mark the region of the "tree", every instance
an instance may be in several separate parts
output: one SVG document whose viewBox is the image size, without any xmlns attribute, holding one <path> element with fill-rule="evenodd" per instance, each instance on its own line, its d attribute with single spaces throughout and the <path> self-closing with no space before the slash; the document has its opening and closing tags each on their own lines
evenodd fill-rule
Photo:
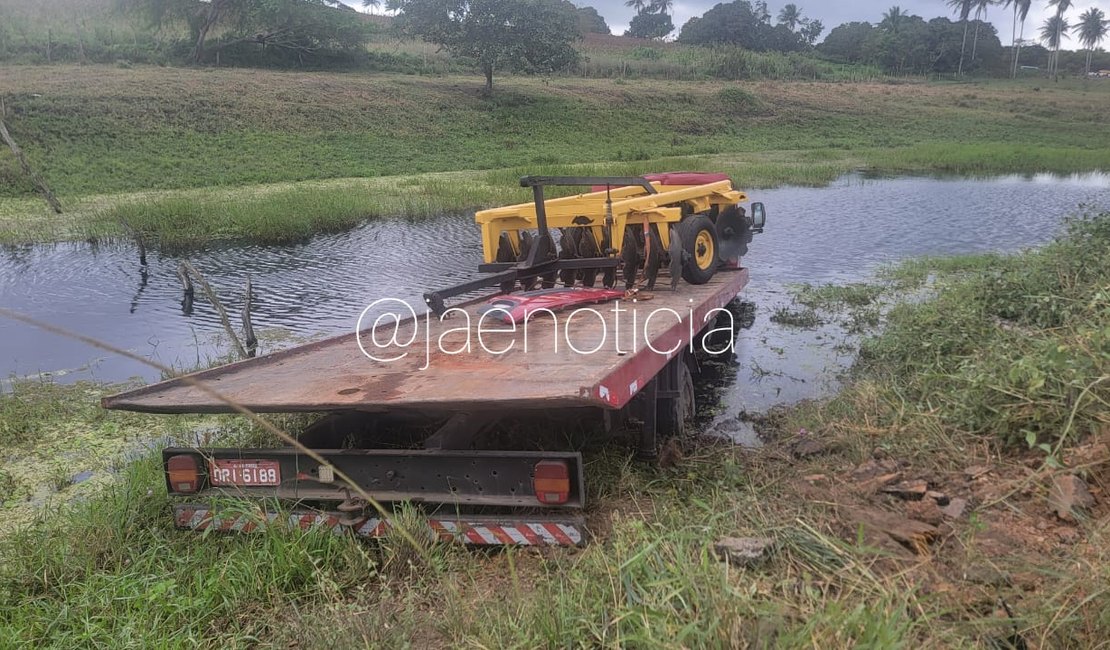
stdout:
<svg viewBox="0 0 1110 650">
<path fill-rule="evenodd" d="M 423 39 L 436 44 L 457 56 L 475 59 L 485 77 L 485 94 L 492 93 L 494 71 L 503 67 L 528 72 L 553 71 L 570 67 L 577 63 L 578 53 L 573 44 L 580 36 L 577 28 L 578 17 L 573 5 L 562 0 L 515 0 L 508 2 L 501 0 L 391 0 L 390 8 L 399 11 L 395 24 L 402 34 Z"/>
<path fill-rule="evenodd" d="M 973 39 L 972 62 L 974 62 L 976 57 L 980 28 L 985 18 L 988 7 L 993 4 L 993 0 L 973 0 L 974 7 L 976 11 L 976 16 L 975 18 L 976 26 Z"/>
<path fill-rule="evenodd" d="M 801 11 L 796 4 L 791 3 L 786 5 L 779 12 L 777 20 L 779 25 L 800 36 L 807 45 L 812 46 L 823 31 L 823 25 L 821 21 L 804 18 Z"/>
<path fill-rule="evenodd" d="M 203 3 L 192 0 L 121 0 L 124 10 L 144 11 L 156 25 L 177 19 L 185 22 L 190 28 L 192 47 L 191 59 L 197 63 L 203 62 L 209 52 L 246 44 L 257 45 L 263 49 L 294 52 L 300 55 L 314 53 L 322 49 L 352 49 L 363 45 L 367 35 L 366 26 L 349 12 L 336 10 L 346 6 L 339 0 L 209 0 Z M 220 43 L 213 48 L 208 45 L 209 35 L 214 30 L 220 31 Z"/>
<path fill-rule="evenodd" d="M 1059 14 L 1054 14 L 1045 20 L 1041 28 L 1040 33 L 1041 40 L 1047 45 L 1050 50 L 1049 66 L 1049 74 L 1056 74 L 1056 67 L 1058 63 L 1058 59 L 1059 49 L 1062 39 L 1067 37 L 1067 33 L 1070 29 L 1066 18 Z"/>
<path fill-rule="evenodd" d="M 648 10 L 657 13 L 669 14 L 672 8 L 673 8 L 674 0 L 652 0 L 648 6 Z"/>
<path fill-rule="evenodd" d="M 960 20 L 964 24 L 960 56 L 957 72 L 958 75 L 962 75 L 964 58 L 966 49 L 966 37 L 968 29 L 968 20 L 970 15 L 974 0 L 947 0 L 947 4 L 951 7 L 959 14 Z"/>
<path fill-rule="evenodd" d="M 896 18 L 873 32 L 867 46 L 868 58 L 889 73 L 898 74 L 925 73 L 930 70 L 932 62 L 932 52 L 929 27 L 921 17 L 908 15 L 900 10 L 892 12 Z"/>
<path fill-rule="evenodd" d="M 824 40 L 817 48 L 821 54 L 841 63 L 861 63 L 865 61 L 865 46 L 875 29 L 869 22 L 850 22 L 838 26 L 831 30 Z"/>
<path fill-rule="evenodd" d="M 625 2 L 625 6 L 633 8 L 638 14 L 644 11 L 648 8 L 649 4 L 648 0 L 628 0 Z"/>
<path fill-rule="evenodd" d="M 888 11 L 884 12 L 882 21 L 880 22 L 879 27 L 892 33 L 897 34 L 902 26 L 909 17 L 899 6 L 892 6 Z"/>
<path fill-rule="evenodd" d="M 1059 48 L 1062 40 L 1070 28 L 1065 17 L 1066 12 L 1072 7 L 1073 0 L 1048 0 L 1048 6 L 1051 7 L 1055 6 L 1056 10 L 1055 18 L 1059 19 L 1053 22 L 1057 29 L 1057 33 L 1053 41 L 1054 45 L 1053 60 L 1051 66 L 1054 77 L 1058 73 L 1059 55 Z"/>
<path fill-rule="evenodd" d="M 1014 15 L 1013 20 L 1014 30 L 1012 34 L 1012 42 L 1011 47 L 1012 55 L 1011 76 L 1016 78 L 1020 53 L 1024 30 L 1024 24 L 1031 8 L 1032 0 L 1003 0 L 1003 7 L 1013 5 L 1013 11 Z M 1020 33 L 1015 29 L 1020 21 Z"/>
<path fill-rule="evenodd" d="M 611 34 L 611 30 L 605 20 L 594 7 L 590 6 L 578 7 L 577 11 L 580 32 L 584 34 L 590 33 L 607 34 Z"/>
<path fill-rule="evenodd" d="M 778 16 L 778 23 L 786 26 L 791 31 L 795 31 L 800 24 L 804 24 L 801 12 L 796 4 L 790 3 L 783 7 Z"/>
<path fill-rule="evenodd" d="M 629 27 L 624 34 L 629 37 L 651 39 L 662 39 L 673 31 L 674 27 L 671 17 L 666 13 L 658 13 L 646 10 L 637 14 L 631 19 Z"/>
<path fill-rule="evenodd" d="M 823 23 L 819 20 L 814 19 L 812 20 L 808 20 L 798 33 L 799 33 L 808 45 L 813 46 L 823 31 Z"/>
<path fill-rule="evenodd" d="M 747 0 L 735 0 L 731 2 L 718 4 L 699 18 L 692 18 L 683 26 L 678 40 L 684 43 L 702 45 L 730 44 L 756 51 L 801 51 L 808 47 L 802 35 L 791 31 L 784 25 L 772 25 L 764 3 L 752 3 Z"/>
<path fill-rule="evenodd" d="M 1106 18 L 1105 13 L 1100 9 L 1093 7 L 1080 15 L 1077 28 L 1079 41 L 1088 49 L 1086 60 L 1085 71 L 1088 76 L 1091 70 L 1091 63 L 1094 50 L 1107 35 L 1110 30 L 1110 22 Z"/>
<path fill-rule="evenodd" d="M 771 14 L 769 10 L 767 0 L 756 0 L 754 7 L 754 12 L 756 16 L 761 23 L 768 23 L 771 17 Z"/>
</svg>

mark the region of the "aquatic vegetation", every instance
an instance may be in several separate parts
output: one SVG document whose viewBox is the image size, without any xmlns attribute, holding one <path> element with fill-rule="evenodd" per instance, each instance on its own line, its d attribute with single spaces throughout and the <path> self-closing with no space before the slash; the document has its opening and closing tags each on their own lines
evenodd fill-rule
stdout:
<svg viewBox="0 0 1110 650">
<path fill-rule="evenodd" d="M 898 378 L 904 399 L 918 408 L 926 408 L 945 425 L 960 431 L 988 434 L 1008 444 L 1048 443 L 1054 446 L 1094 433 L 1110 423 L 1110 330 L 1105 329 L 1110 317 L 1110 213 L 1087 215 L 1070 221 L 1066 235 L 1038 250 L 1018 255 L 974 257 L 938 270 L 931 300 L 898 305 L 890 311 L 884 335 L 866 343 L 861 351 L 862 363 L 871 373 L 886 374 Z M 912 262 L 894 277 L 918 276 L 929 262 Z"/>
<path fill-rule="evenodd" d="M 807 307 L 799 310 L 784 306 L 779 306 L 770 317 L 771 321 L 778 324 L 794 327 L 807 328 L 812 328 L 820 326 L 823 322 L 815 310 Z"/>
<path fill-rule="evenodd" d="M 792 292 L 796 302 L 813 309 L 824 310 L 857 309 L 874 304 L 883 294 L 885 289 L 882 285 L 874 283 L 853 283 L 844 285 L 837 285 L 829 284 L 817 286 L 805 285 Z"/>
</svg>

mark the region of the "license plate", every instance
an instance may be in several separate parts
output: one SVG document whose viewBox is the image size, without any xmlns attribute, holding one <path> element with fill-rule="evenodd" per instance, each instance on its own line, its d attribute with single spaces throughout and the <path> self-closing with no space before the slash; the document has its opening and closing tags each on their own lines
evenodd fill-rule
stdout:
<svg viewBox="0 0 1110 650">
<path fill-rule="evenodd" d="M 210 464 L 209 481 L 214 486 L 278 486 L 280 482 L 280 467 L 278 461 L 266 460 L 213 459 Z"/>
</svg>

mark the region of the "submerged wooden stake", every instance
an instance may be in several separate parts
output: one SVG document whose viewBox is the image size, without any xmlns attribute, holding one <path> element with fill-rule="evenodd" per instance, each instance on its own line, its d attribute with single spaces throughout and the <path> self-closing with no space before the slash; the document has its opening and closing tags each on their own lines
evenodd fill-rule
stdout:
<svg viewBox="0 0 1110 650">
<path fill-rule="evenodd" d="M 245 345 L 250 357 L 256 356 L 258 340 L 255 335 L 251 319 L 251 313 L 253 293 L 252 285 L 249 273 L 246 279 L 244 301 L 241 315 Z"/>
<path fill-rule="evenodd" d="M 249 358 L 249 355 L 232 327 L 226 311 L 216 294 L 204 277 L 189 261 L 181 261 L 181 268 L 197 282 L 215 308 L 223 326 L 241 359 Z"/>
</svg>

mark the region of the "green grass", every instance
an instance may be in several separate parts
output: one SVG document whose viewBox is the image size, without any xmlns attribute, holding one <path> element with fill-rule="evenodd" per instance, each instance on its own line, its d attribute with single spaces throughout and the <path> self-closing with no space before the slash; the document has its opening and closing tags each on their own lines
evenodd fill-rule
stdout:
<svg viewBox="0 0 1110 650">
<path fill-rule="evenodd" d="M 1110 132 L 1102 106 L 1110 96 L 1106 86 L 1059 83 L 1049 91 L 1033 92 L 1033 83 L 901 84 L 688 81 L 502 78 L 493 99 L 481 98 L 477 78 L 352 74 L 56 65 L 4 67 L 0 81 L 8 91 L 9 126 L 35 165 L 60 196 L 69 214 L 50 216 L 9 155 L 0 156 L 0 242 L 119 236 L 122 217 L 167 242 L 203 244 L 211 238 L 295 239 L 312 232 L 346 227 L 364 218 L 386 214 L 410 216 L 483 207 L 523 197 L 515 179 L 526 172 L 578 170 L 617 173 L 681 168 L 720 169 L 732 173 L 742 188 L 825 183 L 846 171 L 987 173 L 1096 170 L 1110 167 Z M 232 213 L 226 224 L 215 223 L 225 200 Z"/>
<path fill-rule="evenodd" d="M 807 647 L 814 635 L 830 635 L 841 645 L 902 643 L 922 628 L 902 613 L 914 597 L 883 588 L 850 546 L 797 526 L 768 529 L 766 518 L 751 507 L 776 489 L 762 479 L 747 479 L 732 453 L 694 459 L 684 472 L 661 474 L 632 466 L 615 454 L 595 458 L 591 473 L 603 486 L 600 499 L 617 499 L 634 492 L 646 512 L 613 517 L 605 539 L 578 553 L 534 554 L 515 550 L 489 555 L 451 546 L 428 546 L 421 561 L 392 538 L 373 548 L 348 538 L 275 527 L 256 535 L 200 535 L 172 530 L 167 514 L 169 500 L 162 491 L 158 462 L 140 461 L 95 500 L 61 510 L 50 520 L 0 541 L 0 593 L 8 604 L 0 615 L 4 646 L 235 647 L 325 643 L 339 647 L 363 646 L 414 647 L 440 646 L 527 647 L 582 644 L 597 647 L 706 647 L 776 639 L 785 647 Z M 833 600 L 820 590 L 801 591 L 787 601 L 761 591 L 773 583 L 740 569 L 731 571 L 711 555 L 706 542 L 716 535 L 744 530 L 779 536 L 782 544 L 769 570 L 788 580 L 812 571 L 843 574 L 846 592 Z M 667 500 L 666 505 L 652 506 L 651 498 Z M 497 597 L 474 599 L 494 589 Z"/>
<path fill-rule="evenodd" d="M 878 372 L 897 374 L 905 383 L 903 397 L 920 408 L 927 408 L 943 423 L 962 431 L 989 434 L 1008 444 L 1046 444 L 1053 448 L 1098 434 L 1110 421 L 1110 293 L 1110 213 L 1086 215 L 1071 222 L 1066 236 L 1036 252 L 1007 256 L 975 256 L 939 271 L 934 299 L 921 304 L 900 304 L 889 313 L 889 326 L 884 336 L 863 346 L 862 358 Z M 920 277 L 929 262 L 915 262 L 891 274 L 904 282 Z"/>
<path fill-rule="evenodd" d="M 899 419 L 913 413 L 950 433 L 984 436 L 1000 447 L 1041 449 L 1055 462 L 1060 448 L 1102 433 L 1110 424 L 1110 315 L 1110 213 L 1091 212 L 1069 220 L 1066 233 L 1041 249 L 1015 254 L 987 254 L 913 259 L 880 271 L 881 284 L 805 287 L 795 290 L 795 300 L 808 311 L 846 313 L 850 319 L 869 315 L 874 322 L 883 308 L 884 334 L 864 341 L 855 372 L 869 381 L 889 384 L 884 398 L 900 405 Z"/>
</svg>

